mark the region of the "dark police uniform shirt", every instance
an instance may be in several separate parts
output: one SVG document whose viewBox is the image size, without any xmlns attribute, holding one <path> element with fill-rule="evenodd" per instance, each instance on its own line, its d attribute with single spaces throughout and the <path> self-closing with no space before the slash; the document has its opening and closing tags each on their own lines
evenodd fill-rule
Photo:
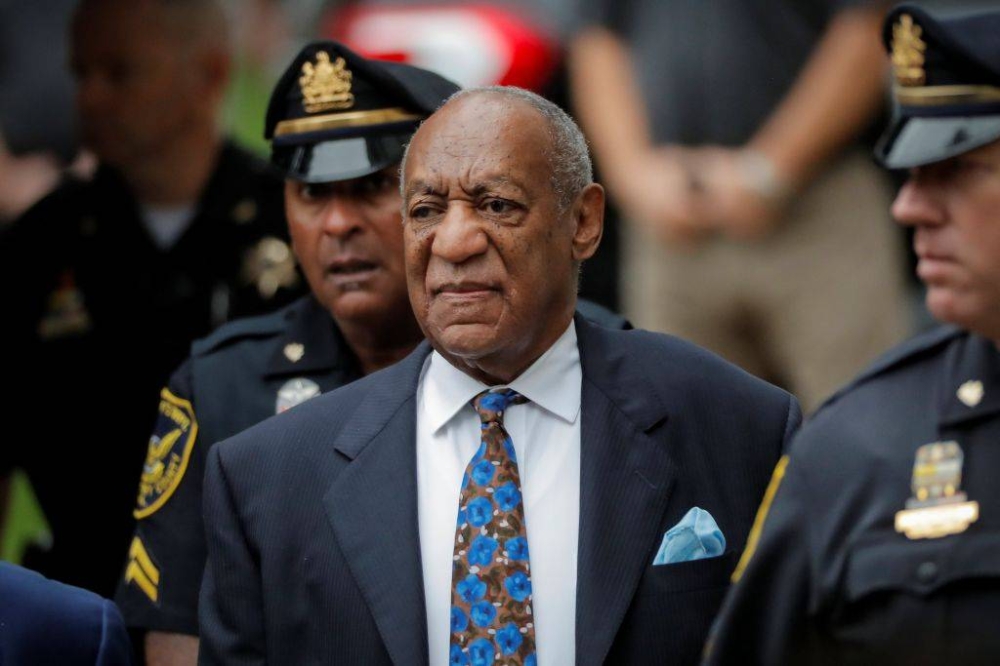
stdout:
<svg viewBox="0 0 1000 666">
<path fill-rule="evenodd" d="M 351 382 L 361 376 L 357 359 L 342 337 L 330 315 L 309 295 L 274 314 L 232 322 L 193 346 L 190 358 L 176 371 L 161 395 L 161 409 L 153 437 L 170 444 L 157 454 L 151 445 L 134 514 L 139 518 L 116 598 L 129 626 L 197 635 L 197 599 L 206 556 L 201 514 L 203 465 L 210 445 L 227 438 L 296 403 Z M 165 479 L 159 486 L 148 475 L 161 463 Z M 183 434 L 170 440 L 170 433 L 180 430 Z M 171 460 L 180 461 L 170 473 Z"/>
<path fill-rule="evenodd" d="M 296 404 L 360 378 L 361 374 L 357 360 L 330 316 L 310 295 L 271 315 L 232 322 L 193 346 L 191 357 L 178 369 L 161 395 L 160 419 L 155 429 L 143 473 L 135 515 L 139 518 L 116 598 L 129 627 L 194 635 L 198 634 L 197 603 L 206 554 L 201 508 L 203 468 L 210 446 Z M 625 319 L 593 303 L 580 300 L 577 310 L 590 320 L 611 328 L 632 328 Z"/>
<path fill-rule="evenodd" d="M 793 442 L 789 462 L 780 463 L 757 520 L 764 523 L 757 542 L 754 533 L 733 579 L 738 579 L 725 603 L 707 646 L 709 664 L 1000 664 L 1000 386 L 1000 353 L 993 342 L 949 327 L 929 333 L 893 351 L 820 409 Z M 931 508 L 977 501 L 980 516 L 961 533 L 927 538 L 910 538 L 896 529 L 897 513 L 922 503 Z M 951 512 L 945 522 L 958 529 L 966 523 Z M 929 515 L 925 510 L 903 514 L 904 521 Z"/>
<path fill-rule="evenodd" d="M 264 163 L 233 146 L 225 145 L 188 228 L 168 251 L 155 245 L 142 222 L 139 207 L 122 177 L 111 168 L 101 168 L 91 183 L 65 183 L 0 236 L 0 290 L 8 357 L 9 420 L 16 418 L 29 435 L 7 441 L 0 449 L 0 472 L 17 465 L 28 472 L 53 532 L 52 550 L 30 553 L 25 564 L 55 579 L 109 596 L 113 593 L 131 535 L 135 482 L 142 464 L 142 449 L 156 414 L 156 395 L 173 370 L 188 355 L 191 341 L 228 319 L 274 309 L 301 293 L 301 288 L 280 289 L 271 296 L 266 287 L 291 283 L 295 270 L 288 250 L 281 181 L 267 173 Z"/>
</svg>

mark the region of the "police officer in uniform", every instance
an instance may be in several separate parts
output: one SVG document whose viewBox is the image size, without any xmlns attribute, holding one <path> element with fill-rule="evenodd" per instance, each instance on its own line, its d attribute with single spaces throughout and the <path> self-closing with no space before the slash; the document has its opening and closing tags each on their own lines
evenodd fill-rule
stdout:
<svg viewBox="0 0 1000 666">
<path fill-rule="evenodd" d="M 459 88 L 431 72 L 405 65 L 368 60 L 333 42 L 318 42 L 303 48 L 274 89 L 267 114 L 266 135 L 272 142 L 271 164 L 286 175 L 285 203 L 294 249 L 313 293 L 271 315 L 233 322 L 193 345 L 191 356 L 177 371 L 161 394 L 160 419 L 150 441 L 135 512 L 138 523 L 116 599 L 131 628 L 147 633 L 144 642 L 149 661 L 170 656 L 180 663 L 193 663 L 197 645 L 197 599 L 206 555 L 201 514 L 203 464 L 210 446 L 274 414 L 400 360 L 423 339 L 408 300 L 404 274 L 398 169 L 403 149 L 418 124 Z M 626 321 L 592 303 L 581 303 L 581 313 L 611 327 L 628 327 Z"/>
<path fill-rule="evenodd" d="M 147 435 L 155 417 L 157 391 L 189 352 L 191 342 L 229 319 L 274 310 L 303 292 L 287 239 L 279 179 L 267 173 L 267 165 L 226 141 L 218 128 L 218 112 L 230 71 L 223 16 L 218 0 L 191 0 L 182 4 L 160 0 L 82 0 L 73 19 L 72 64 L 77 81 L 77 108 L 84 142 L 102 162 L 91 182 L 67 182 L 31 209 L 0 237 L 0 294 L 5 320 L 7 384 L 13 399 L 5 401 L 8 424 L 16 419 L 31 435 L 9 440 L 0 449 L 0 475 L 13 466 L 27 470 L 51 527 L 53 542 L 48 552 L 29 553 L 25 563 L 52 578 L 111 596 L 133 529 L 129 508 L 134 498 L 134 479 L 144 460 L 133 444 Z"/>
<path fill-rule="evenodd" d="M 996 620 L 1000 599 L 1000 296 L 1000 9 L 971 14 L 934 15 L 914 5 L 901 5 L 888 15 L 884 33 L 895 75 L 896 116 L 876 151 L 886 167 L 910 171 L 892 209 L 899 223 L 913 227 L 919 275 L 926 285 L 928 310 L 945 325 L 890 352 L 827 403 L 795 438 L 788 457 L 780 461 L 706 650 L 708 664 L 995 664 L 1000 662 L 1000 636 Z"/>
</svg>

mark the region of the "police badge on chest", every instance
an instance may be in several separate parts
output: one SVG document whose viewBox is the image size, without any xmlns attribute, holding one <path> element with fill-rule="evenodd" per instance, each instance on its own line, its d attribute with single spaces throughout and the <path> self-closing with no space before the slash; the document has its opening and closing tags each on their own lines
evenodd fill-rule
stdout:
<svg viewBox="0 0 1000 666">
<path fill-rule="evenodd" d="M 295 378 L 285 383 L 278 391 L 276 403 L 276 414 L 279 414 L 320 394 L 321 390 L 317 383 L 307 378 Z"/>
<path fill-rule="evenodd" d="M 979 518 L 979 504 L 975 501 L 968 501 L 966 493 L 960 491 L 964 454 L 956 441 L 928 443 L 917 449 L 913 470 L 912 485 L 913 497 L 906 501 L 906 509 L 898 512 L 895 517 L 895 529 L 910 539 L 938 538 L 963 532 Z"/>
</svg>

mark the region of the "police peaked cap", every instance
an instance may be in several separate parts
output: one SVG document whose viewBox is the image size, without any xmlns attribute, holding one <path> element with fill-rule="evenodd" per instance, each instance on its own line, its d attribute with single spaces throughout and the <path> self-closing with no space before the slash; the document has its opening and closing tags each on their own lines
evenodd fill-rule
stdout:
<svg viewBox="0 0 1000 666">
<path fill-rule="evenodd" d="M 271 141 L 271 162 L 286 178 L 306 182 L 326 182 L 352 179 L 371 174 L 399 162 L 407 143 L 418 125 L 460 87 L 431 71 L 404 64 L 367 59 L 333 41 L 318 41 L 304 47 L 279 80 L 270 99 L 265 120 L 265 137 Z"/>
<path fill-rule="evenodd" d="M 876 147 L 876 157 L 888 168 L 909 168 L 943 160 L 958 155 L 1000 139 L 1000 9 L 950 14 L 933 14 L 915 5 L 903 4 L 893 9 L 886 18 L 883 35 L 884 42 L 891 56 L 894 77 L 893 94 L 895 105 L 893 120 Z"/>
</svg>

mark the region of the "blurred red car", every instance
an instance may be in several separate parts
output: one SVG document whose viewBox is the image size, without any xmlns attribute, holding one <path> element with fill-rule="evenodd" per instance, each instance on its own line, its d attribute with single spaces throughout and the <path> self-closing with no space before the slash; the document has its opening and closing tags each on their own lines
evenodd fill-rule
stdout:
<svg viewBox="0 0 1000 666">
<path fill-rule="evenodd" d="M 466 87 L 500 84 L 540 91 L 552 77 L 559 55 L 558 41 L 542 22 L 522 9 L 515 13 L 512 8 L 487 3 L 439 4 L 409 3 L 397 5 L 359 2 L 334 9 L 326 18 L 323 35 L 342 42 L 367 57 L 404 62 L 433 70 Z"/>
</svg>

